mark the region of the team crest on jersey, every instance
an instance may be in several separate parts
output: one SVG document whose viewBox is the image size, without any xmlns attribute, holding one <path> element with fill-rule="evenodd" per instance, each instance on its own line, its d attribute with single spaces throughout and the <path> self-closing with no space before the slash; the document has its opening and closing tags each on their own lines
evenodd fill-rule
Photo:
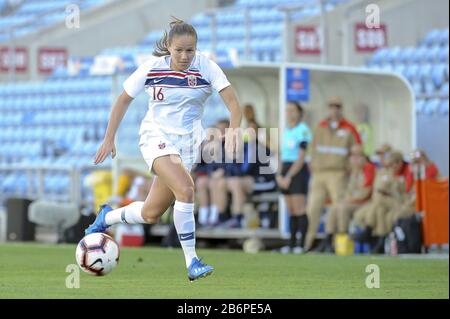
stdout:
<svg viewBox="0 0 450 319">
<path fill-rule="evenodd" d="M 166 145 L 164 145 L 166 144 L 162 142 L 158 145 L 159 147 L 159 149 L 164 149 Z"/>
<path fill-rule="evenodd" d="M 188 85 L 191 87 L 195 87 L 197 84 L 197 77 L 194 75 L 190 75 L 187 77 L 188 81 Z"/>
</svg>

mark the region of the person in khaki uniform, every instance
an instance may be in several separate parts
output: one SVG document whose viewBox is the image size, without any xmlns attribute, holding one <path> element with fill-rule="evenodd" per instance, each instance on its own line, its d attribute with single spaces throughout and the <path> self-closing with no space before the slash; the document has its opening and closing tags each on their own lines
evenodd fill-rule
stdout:
<svg viewBox="0 0 450 319">
<path fill-rule="evenodd" d="M 384 246 L 384 236 L 386 232 L 386 217 L 390 211 L 397 210 L 405 195 L 405 188 L 403 184 L 396 174 L 399 174 L 400 164 L 405 165 L 409 165 L 403 162 L 403 155 L 399 152 L 395 151 L 386 155 L 385 160 L 385 167 L 379 169 L 374 182 L 373 193 L 370 202 L 359 209 L 355 212 L 354 225 L 364 230 L 355 236 L 355 240 L 366 242 L 371 242 L 372 246 L 372 253 L 382 253 Z"/>
<path fill-rule="evenodd" d="M 377 166 L 382 167 L 386 167 L 385 159 L 393 150 L 392 146 L 389 144 L 385 143 L 378 147 L 375 152 L 376 156 L 375 162 Z"/>
<path fill-rule="evenodd" d="M 416 177 L 421 176 L 425 179 L 436 179 L 439 175 L 438 169 L 434 163 L 430 161 L 424 151 L 420 150 L 415 150 L 412 155 L 412 163 L 408 164 L 403 161 L 403 158 L 399 152 L 395 152 L 393 165 L 394 175 L 398 182 L 401 195 L 395 206 L 385 214 L 381 212 L 378 213 L 376 222 L 377 226 L 374 232 L 376 236 L 385 238 L 392 229 L 395 223 L 398 219 L 407 218 L 412 216 L 416 213 L 416 209 L 415 205 L 416 197 L 414 186 L 414 181 Z"/>
<path fill-rule="evenodd" d="M 365 204 L 370 199 L 376 171 L 376 167 L 365 155 L 363 145 L 355 144 L 351 150 L 350 162 L 351 172 L 343 200 L 330 208 L 328 214 L 326 223 L 327 243 L 325 251 L 329 252 L 332 251 L 332 239 L 334 234 L 343 234 L 347 233 L 350 220 L 354 212 Z"/>
<path fill-rule="evenodd" d="M 351 147 L 355 144 L 361 144 L 361 140 L 357 131 L 353 124 L 344 118 L 342 112 L 343 103 L 339 97 L 335 97 L 328 100 L 329 116 L 318 125 L 314 132 L 312 142 L 310 146 L 311 152 L 311 172 L 312 174 L 311 187 L 307 202 L 307 212 L 309 223 L 306 240 L 305 249 L 311 250 L 320 221 L 321 212 L 326 200 L 331 199 L 332 204 L 338 203 L 342 197 L 346 187 L 347 177 L 348 160 Z M 326 245 L 325 239 L 318 248 L 322 247 Z"/>
</svg>

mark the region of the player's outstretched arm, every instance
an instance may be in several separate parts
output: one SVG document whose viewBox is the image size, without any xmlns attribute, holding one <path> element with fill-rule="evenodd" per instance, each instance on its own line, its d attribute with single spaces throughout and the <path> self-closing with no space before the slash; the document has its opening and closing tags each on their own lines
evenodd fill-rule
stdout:
<svg viewBox="0 0 450 319">
<path fill-rule="evenodd" d="M 119 125 L 125 114 L 129 106 L 133 99 L 124 90 L 121 95 L 117 99 L 115 103 L 112 108 L 104 140 L 97 152 L 94 159 L 94 165 L 98 164 L 104 161 L 110 153 L 114 159 L 116 152 L 114 141 L 115 135 Z"/>
</svg>

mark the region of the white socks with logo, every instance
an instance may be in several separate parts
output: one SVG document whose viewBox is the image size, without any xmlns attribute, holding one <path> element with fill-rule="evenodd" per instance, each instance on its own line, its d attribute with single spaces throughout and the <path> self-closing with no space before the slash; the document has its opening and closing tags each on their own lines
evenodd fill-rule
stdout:
<svg viewBox="0 0 450 319">
<path fill-rule="evenodd" d="M 195 220 L 193 210 L 194 212 L 194 203 L 186 203 L 178 201 L 175 201 L 173 215 L 174 223 L 185 257 L 186 267 L 189 267 L 193 258 L 197 257 L 195 249 Z M 141 213 L 144 202 L 142 201 L 136 201 L 124 207 L 112 210 L 106 214 L 105 219 L 106 224 L 110 226 L 118 223 L 133 224 L 144 224 L 146 223 Z"/>
<path fill-rule="evenodd" d="M 142 213 L 141 213 L 144 202 L 142 201 L 136 201 L 126 206 L 112 210 L 106 214 L 105 219 L 106 224 L 110 226 L 116 224 L 120 223 L 131 224 L 144 224 L 146 223 L 142 216 Z"/>
<path fill-rule="evenodd" d="M 173 213 L 174 224 L 185 256 L 186 266 L 187 268 L 191 263 L 192 259 L 197 256 L 195 249 L 195 221 L 193 212 L 194 210 L 194 203 L 186 203 L 178 201 L 175 201 Z"/>
</svg>

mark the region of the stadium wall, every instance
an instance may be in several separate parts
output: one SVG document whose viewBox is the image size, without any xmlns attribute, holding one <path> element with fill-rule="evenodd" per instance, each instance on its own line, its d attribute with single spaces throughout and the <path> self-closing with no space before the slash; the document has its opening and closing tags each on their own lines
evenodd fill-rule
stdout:
<svg viewBox="0 0 450 319">
<path fill-rule="evenodd" d="M 167 28 L 171 15 L 187 20 L 197 13 L 217 5 L 217 0 L 198 0 L 194 1 L 176 0 L 171 0 L 169 7 L 166 2 L 157 0 L 135 0 L 131 1 L 113 1 L 86 11 L 82 11 L 80 17 L 80 28 L 69 29 L 65 26 L 65 22 L 58 23 L 50 27 L 16 40 L 15 45 L 29 48 L 29 73 L 15 75 L 17 80 L 35 80 L 41 77 L 37 70 L 37 53 L 39 47 L 59 47 L 66 48 L 70 56 L 93 56 L 108 47 L 134 45 L 142 41 L 150 30 Z M 0 81 L 7 81 L 11 76 L 7 74 L 0 74 Z"/>
<path fill-rule="evenodd" d="M 437 165 L 442 176 L 449 177 L 449 117 L 438 114 L 428 115 L 421 115 L 423 114 L 417 116 L 417 132 L 416 134 L 418 147 L 426 151 L 428 155 Z"/>
<path fill-rule="evenodd" d="M 418 41 L 434 28 L 449 28 L 449 0 L 434 0 L 430 1 L 416 0 L 356 0 L 340 6 L 328 13 L 327 18 L 328 29 L 327 40 L 328 52 L 326 61 L 330 64 L 356 66 L 363 65 L 373 52 L 362 53 L 355 50 L 354 24 L 365 22 L 367 14 L 365 10 L 368 4 L 376 4 L 380 9 L 380 23 L 387 26 L 387 43 L 388 47 L 399 46 L 416 46 Z M 288 61 L 306 63 L 320 63 L 321 59 L 320 54 L 296 54 L 296 31 L 297 27 L 313 26 L 320 27 L 320 17 L 314 17 L 292 25 L 288 33 L 287 52 Z"/>
</svg>

